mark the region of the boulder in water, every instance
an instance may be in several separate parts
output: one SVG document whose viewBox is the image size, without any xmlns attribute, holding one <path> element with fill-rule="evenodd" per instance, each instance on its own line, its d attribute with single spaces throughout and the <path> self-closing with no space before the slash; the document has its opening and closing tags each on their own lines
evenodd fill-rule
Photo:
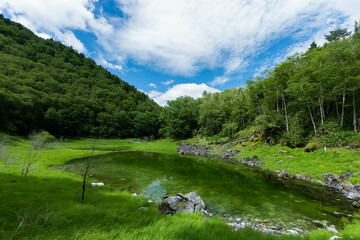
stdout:
<svg viewBox="0 0 360 240">
<path fill-rule="evenodd" d="M 191 192 L 185 195 L 184 196 L 181 192 L 175 195 L 169 196 L 165 196 L 162 201 L 158 207 L 162 214 L 173 214 L 179 211 L 182 212 L 188 212 L 192 213 L 196 211 L 198 211 L 202 212 L 207 215 L 207 213 L 205 210 L 205 205 L 200 196 L 198 196 L 195 192 Z"/>
</svg>

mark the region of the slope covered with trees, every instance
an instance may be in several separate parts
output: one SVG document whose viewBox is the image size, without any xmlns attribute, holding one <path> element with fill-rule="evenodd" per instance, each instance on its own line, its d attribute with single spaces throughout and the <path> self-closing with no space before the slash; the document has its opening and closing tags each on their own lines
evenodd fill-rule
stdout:
<svg viewBox="0 0 360 240">
<path fill-rule="evenodd" d="M 360 142 L 359 134 L 355 133 L 359 130 L 360 119 L 360 30 L 359 25 L 356 21 L 353 34 L 344 29 L 338 29 L 325 36 L 328 42 L 319 48 L 316 43 L 311 44 L 309 50 L 302 54 L 296 54 L 266 72 L 265 76 L 248 80 L 246 87 L 227 90 L 220 93 L 206 94 L 203 98 L 195 100 L 188 97 L 170 101 L 161 114 L 163 125 L 161 132 L 166 136 L 181 138 L 198 135 L 207 136 L 215 136 L 228 139 L 234 138 L 238 132 L 249 128 L 256 129 L 263 138 L 271 137 L 276 141 L 280 141 L 290 146 L 304 146 L 312 137 L 332 136 L 323 139 L 326 144 L 337 145 L 339 139 L 345 144 L 349 142 Z M 178 126 L 178 121 L 187 126 L 192 126 L 191 130 Z M 195 124 L 192 119 L 199 119 Z"/>
<path fill-rule="evenodd" d="M 93 60 L 58 42 L 51 40 L 45 40 L 37 36 L 20 24 L 12 22 L 0 15 L 0 130 L 8 133 L 27 134 L 32 130 L 45 129 L 54 134 L 73 136 L 89 136 L 94 135 L 126 137 L 157 135 L 159 125 L 157 117 L 160 111 L 160 107 L 143 93 L 138 91 L 134 87 L 123 81 L 100 66 L 97 66 Z"/>
</svg>

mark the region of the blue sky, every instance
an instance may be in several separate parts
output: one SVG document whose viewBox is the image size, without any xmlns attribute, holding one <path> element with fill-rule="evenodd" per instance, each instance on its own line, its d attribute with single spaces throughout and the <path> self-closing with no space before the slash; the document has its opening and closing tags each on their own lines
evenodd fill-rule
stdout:
<svg viewBox="0 0 360 240">
<path fill-rule="evenodd" d="M 248 79 L 261 75 L 263 71 L 272 67 L 294 53 L 305 51 L 314 40 L 319 44 L 324 44 L 324 34 L 338 27 L 352 28 L 354 21 L 359 19 L 360 5 L 358 0 L 252 0 L 199 0 L 195 1 L 185 0 L 63 0 L 0 0 L 0 11 L 4 16 L 21 23 L 42 37 L 55 39 L 94 59 L 99 64 L 148 95 L 161 105 L 177 97 L 185 95 L 200 97 L 203 91 L 214 92 L 245 85 Z"/>
</svg>

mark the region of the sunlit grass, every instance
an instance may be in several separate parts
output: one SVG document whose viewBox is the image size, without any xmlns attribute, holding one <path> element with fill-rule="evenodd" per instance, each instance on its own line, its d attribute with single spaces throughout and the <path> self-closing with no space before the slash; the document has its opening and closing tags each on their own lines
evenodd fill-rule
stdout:
<svg viewBox="0 0 360 240">
<path fill-rule="evenodd" d="M 87 139 L 63 141 L 41 151 L 39 158 L 30 171 L 29 177 L 25 179 L 20 177 L 21 171 L 21 159 L 31 150 L 30 141 L 22 139 L 15 139 L 8 147 L 8 153 L 20 156 L 17 163 L 6 165 L 1 164 L 0 171 L 0 190 L 1 194 L 0 203 L 0 239 L 9 239 L 17 227 L 19 223 L 16 213 L 22 215 L 26 211 L 32 213 L 31 224 L 21 228 L 14 239 L 138 239 L 260 239 L 311 239 L 318 240 L 327 239 L 333 235 L 325 231 L 317 231 L 303 237 L 295 236 L 280 236 L 268 235 L 248 229 L 234 233 L 220 218 L 214 217 L 207 219 L 200 214 L 176 214 L 172 216 L 162 216 L 155 205 L 147 202 L 143 197 L 132 197 L 131 193 L 120 191 L 109 186 L 98 188 L 88 188 L 84 203 L 80 202 L 82 176 L 76 174 L 49 168 L 49 166 L 64 164 L 71 159 L 85 157 L 92 146 L 96 146 L 95 154 L 103 154 L 112 151 L 120 151 L 125 150 L 176 153 L 176 142 L 168 140 L 153 141 L 137 143 L 140 139 L 112 140 L 97 140 Z M 308 171 L 307 168 L 311 168 L 316 172 L 316 165 L 312 168 L 308 164 L 301 166 L 304 162 L 314 159 L 320 162 L 322 157 L 332 153 L 326 153 L 322 156 L 320 151 L 300 158 L 300 150 L 287 149 L 295 158 L 286 160 L 281 156 L 264 159 L 264 155 L 271 155 L 284 147 L 260 148 L 253 151 L 246 150 L 241 156 L 257 154 L 264 161 L 268 163 L 267 168 L 277 167 L 276 162 L 282 159 L 290 171 Z M 356 239 L 359 235 L 360 224 L 356 223 L 345 227 L 343 233 L 337 234 L 345 239 Z M 357 154 L 341 149 L 340 157 L 335 159 L 342 164 L 353 161 Z M 139 207 L 148 207 L 148 210 L 138 210 Z M 338 167 L 340 172 L 347 167 Z M 326 168 L 331 168 L 331 164 L 325 164 Z"/>
<path fill-rule="evenodd" d="M 242 158 L 257 155 L 261 161 L 266 163 L 266 165 L 261 167 L 265 169 L 274 170 L 286 169 L 289 172 L 295 174 L 301 174 L 304 176 L 310 175 L 315 178 L 325 181 L 319 174 L 330 173 L 338 174 L 339 175 L 349 170 L 355 174 L 349 179 L 353 183 L 360 182 L 360 151 L 355 151 L 339 148 L 327 149 L 327 151 L 321 149 L 308 153 L 304 152 L 302 148 L 298 148 L 292 149 L 288 147 L 278 145 L 270 147 L 263 145 L 258 145 L 254 147 L 238 145 L 233 148 L 243 151 L 237 157 Z M 285 150 L 289 152 L 278 154 L 280 150 Z"/>
</svg>

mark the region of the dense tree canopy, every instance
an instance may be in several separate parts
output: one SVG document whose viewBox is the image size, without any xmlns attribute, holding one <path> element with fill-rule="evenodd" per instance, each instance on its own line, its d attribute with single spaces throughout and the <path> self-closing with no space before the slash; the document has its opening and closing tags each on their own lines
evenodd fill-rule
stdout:
<svg viewBox="0 0 360 240">
<path fill-rule="evenodd" d="M 197 101 L 188 105 L 182 105 L 182 111 L 189 111 L 198 108 L 198 124 L 193 124 L 193 135 L 198 134 L 205 136 L 234 137 L 236 133 L 249 127 L 254 127 L 266 137 L 270 136 L 278 140 L 282 140 L 292 146 L 304 145 L 309 138 L 323 133 L 327 129 L 337 129 L 337 131 L 358 131 L 360 123 L 360 43 L 359 26 L 356 21 L 352 36 L 346 29 L 339 29 L 332 31 L 325 37 L 329 42 L 320 47 L 313 42 L 307 52 L 294 55 L 266 72 L 265 76 L 249 80 L 246 87 L 227 90 L 220 93 L 207 94 Z M 163 124 L 163 130 L 166 136 L 182 137 L 171 132 L 176 132 L 173 124 L 169 132 L 169 123 L 179 120 L 176 115 L 165 115 L 169 118 Z M 183 98 L 169 102 L 169 107 L 163 108 L 163 112 L 171 111 L 171 107 L 183 102 Z"/>
<path fill-rule="evenodd" d="M 228 139 L 236 137 L 238 132 L 252 127 L 264 136 L 283 141 L 292 146 L 304 145 L 311 136 L 318 136 L 331 129 L 338 131 L 358 132 L 360 123 L 360 27 L 357 21 L 352 34 L 345 29 L 336 29 L 324 37 L 329 41 L 320 47 L 314 41 L 305 53 L 292 56 L 266 72 L 264 76 L 248 80 L 246 87 L 226 90 L 220 93 L 204 93 L 202 98 L 181 97 L 173 101 L 169 101 L 167 106 L 161 108 L 144 94 L 101 67 L 96 65 L 93 60 L 56 41 L 39 38 L 21 25 L 4 18 L 0 14 L 0 131 L 12 133 L 26 134 L 33 130 L 44 129 L 57 135 L 86 136 L 95 135 L 125 137 L 159 135 L 178 139 L 189 138 L 195 136 L 215 136 Z"/>
<path fill-rule="evenodd" d="M 160 107 L 143 93 L 137 91 L 134 87 L 123 81 L 100 66 L 97 66 L 93 60 L 58 42 L 51 40 L 45 40 L 36 36 L 32 32 L 21 25 L 4 18 L 0 14 L 0 130 L 11 133 L 26 134 L 33 130 L 44 129 L 54 134 L 76 136 L 83 135 L 87 136 L 94 135 L 126 137 L 137 136 L 148 136 L 157 134 L 159 125 L 157 116 L 160 112 Z"/>
</svg>

